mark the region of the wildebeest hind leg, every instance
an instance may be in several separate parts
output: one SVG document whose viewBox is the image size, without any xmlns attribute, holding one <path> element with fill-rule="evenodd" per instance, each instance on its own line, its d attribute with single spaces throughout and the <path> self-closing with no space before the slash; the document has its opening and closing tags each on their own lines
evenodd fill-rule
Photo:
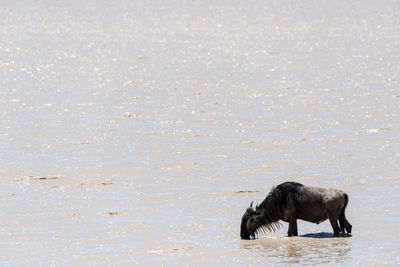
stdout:
<svg viewBox="0 0 400 267">
<path fill-rule="evenodd" d="M 351 233 L 352 227 L 352 226 L 347 220 L 345 216 L 344 210 L 339 217 L 340 231 L 344 233 L 345 228 L 346 230 L 347 233 Z"/>
<path fill-rule="evenodd" d="M 342 212 L 339 218 L 340 232 L 344 233 L 345 231 L 345 217 L 344 212 Z"/>
<path fill-rule="evenodd" d="M 348 222 L 345 216 L 344 217 L 344 222 L 347 233 L 351 233 L 352 229 L 352 225 Z"/>
<path fill-rule="evenodd" d="M 340 232 L 340 229 L 338 225 L 337 218 L 332 217 L 334 216 L 329 216 L 329 219 L 334 232 L 334 236 L 338 236 Z"/>
</svg>

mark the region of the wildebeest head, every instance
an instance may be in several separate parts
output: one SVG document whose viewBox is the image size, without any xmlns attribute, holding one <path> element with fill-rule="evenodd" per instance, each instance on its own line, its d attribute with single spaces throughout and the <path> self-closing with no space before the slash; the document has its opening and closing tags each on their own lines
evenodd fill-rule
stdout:
<svg viewBox="0 0 400 267">
<path fill-rule="evenodd" d="M 252 206 L 253 202 L 250 205 L 250 207 L 246 209 L 246 211 L 242 217 L 241 224 L 241 232 L 240 234 L 242 239 L 250 239 L 250 237 L 254 237 L 255 235 L 256 230 L 259 226 L 260 223 L 258 221 L 257 216 L 261 215 L 261 212 L 257 210 L 257 206 L 255 210 Z"/>
</svg>

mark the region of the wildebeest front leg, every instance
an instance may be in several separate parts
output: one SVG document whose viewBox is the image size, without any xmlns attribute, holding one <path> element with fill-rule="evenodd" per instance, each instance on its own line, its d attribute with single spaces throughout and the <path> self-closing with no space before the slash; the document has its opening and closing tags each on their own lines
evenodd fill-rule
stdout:
<svg viewBox="0 0 400 267">
<path fill-rule="evenodd" d="M 295 219 L 293 219 L 289 221 L 288 236 L 298 236 L 297 224 L 297 220 Z"/>
</svg>

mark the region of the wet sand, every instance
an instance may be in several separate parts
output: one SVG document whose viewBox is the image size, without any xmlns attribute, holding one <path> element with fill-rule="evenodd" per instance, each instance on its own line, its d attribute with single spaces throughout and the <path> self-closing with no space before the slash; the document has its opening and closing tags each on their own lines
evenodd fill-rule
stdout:
<svg viewBox="0 0 400 267">
<path fill-rule="evenodd" d="M 173 266 L 202 265 L 234 266 L 299 265 L 341 265 L 345 266 L 396 265 L 400 263 L 399 197 L 400 185 L 400 85 L 400 4 L 396 1 L 372 1 L 328 1 L 299 3 L 295 1 L 176 1 L 143 3 L 138 1 L 91 1 L 87 3 L 54 1 L 3 1 L 0 11 L 0 196 L 0 261 L 2 266 L 119 266 L 136 264 Z M 240 218 L 251 201 L 261 202 L 271 187 L 285 181 L 297 181 L 310 186 L 335 187 L 346 191 L 351 198 L 345 215 L 353 226 L 352 237 L 333 238 L 328 221 L 317 225 L 299 221 L 299 237 L 286 238 L 287 223 L 278 231 L 248 242 L 239 238 Z"/>
</svg>

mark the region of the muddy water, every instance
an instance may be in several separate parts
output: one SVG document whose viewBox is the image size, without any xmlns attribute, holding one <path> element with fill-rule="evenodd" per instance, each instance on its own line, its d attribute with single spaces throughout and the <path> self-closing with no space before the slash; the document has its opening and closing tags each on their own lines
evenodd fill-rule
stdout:
<svg viewBox="0 0 400 267">
<path fill-rule="evenodd" d="M 400 76 L 400 5 L 398 1 L 323 1 L 317 2 L 275 1 L 153 1 L 146 3 L 139 1 L 68 1 L 2 1 L 0 12 L 0 196 L 0 261 L 2 266 L 95 265 L 236 265 L 339 264 L 348 266 L 378 264 L 399 265 L 400 167 Z M 353 237 L 333 239 L 329 223 L 313 224 L 299 222 L 299 237 L 286 238 L 287 223 L 279 231 L 252 241 L 239 240 L 239 227 L 241 215 L 252 200 L 261 202 L 271 187 L 286 180 L 292 180 L 315 186 L 332 186 L 345 190 L 351 196 L 346 216 L 353 225 Z"/>
</svg>

